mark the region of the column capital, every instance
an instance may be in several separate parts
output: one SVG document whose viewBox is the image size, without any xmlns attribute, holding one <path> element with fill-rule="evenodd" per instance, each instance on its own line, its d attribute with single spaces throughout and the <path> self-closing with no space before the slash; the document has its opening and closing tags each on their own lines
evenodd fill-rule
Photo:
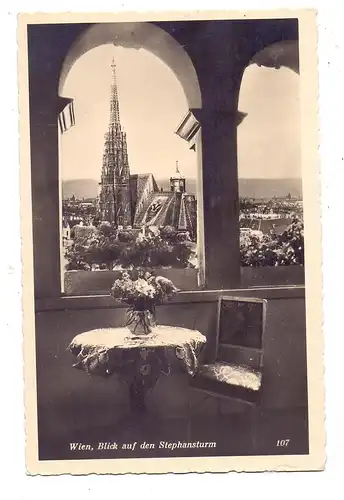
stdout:
<svg viewBox="0 0 344 500">
<path fill-rule="evenodd" d="M 192 144 L 193 144 L 197 133 L 201 127 L 206 123 L 206 120 L 227 119 L 235 119 L 238 127 L 247 115 L 248 114 L 240 111 L 217 110 L 201 108 L 193 108 L 188 111 L 175 131 L 175 133 L 185 140 Z"/>
<path fill-rule="evenodd" d="M 237 110 L 215 109 L 204 108 L 200 109 L 191 109 L 190 111 L 200 123 L 202 125 L 204 125 L 205 120 L 212 119 L 235 119 L 237 126 L 241 124 L 244 119 L 247 115 L 247 113 Z"/>
<path fill-rule="evenodd" d="M 197 112 L 203 110 L 198 110 L 190 109 L 187 113 L 182 120 L 175 131 L 175 133 L 183 139 L 190 143 L 193 143 L 197 133 L 199 130 L 201 125 L 201 121 Z"/>
<path fill-rule="evenodd" d="M 59 97 L 57 99 L 57 107 L 58 119 L 60 127 L 61 133 L 65 132 L 73 126 L 75 125 L 74 101 L 74 99 L 72 98 Z"/>
<path fill-rule="evenodd" d="M 74 102 L 74 98 L 70 98 L 59 96 L 57 96 L 57 100 L 56 98 L 57 103 L 56 105 L 58 114 L 64 111 L 67 106 Z"/>
</svg>

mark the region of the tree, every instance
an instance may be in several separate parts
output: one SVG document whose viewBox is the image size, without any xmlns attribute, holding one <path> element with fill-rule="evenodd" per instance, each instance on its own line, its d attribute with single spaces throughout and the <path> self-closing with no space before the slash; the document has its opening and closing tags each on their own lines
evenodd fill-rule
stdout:
<svg viewBox="0 0 344 500">
<path fill-rule="evenodd" d="M 189 259 L 194 253 L 194 246 L 189 240 L 187 233 L 179 233 L 171 227 L 161 229 L 156 232 L 151 231 L 145 236 L 134 231 L 123 230 L 118 231 L 107 223 L 101 223 L 98 228 L 93 227 L 92 231 L 88 231 L 83 227 L 78 231 L 72 244 L 68 249 L 65 256 L 68 261 L 67 270 L 76 269 L 90 269 L 95 265 L 101 268 L 111 269 L 115 266 L 130 267 L 172 267 L 185 268 L 191 266 Z"/>
</svg>

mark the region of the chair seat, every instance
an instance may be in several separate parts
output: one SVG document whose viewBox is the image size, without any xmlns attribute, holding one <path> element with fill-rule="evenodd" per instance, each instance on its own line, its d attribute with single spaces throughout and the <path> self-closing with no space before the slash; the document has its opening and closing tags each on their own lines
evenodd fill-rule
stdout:
<svg viewBox="0 0 344 500">
<path fill-rule="evenodd" d="M 259 391 L 261 386 L 262 374 L 246 366 L 236 365 L 220 361 L 210 364 L 203 365 L 199 368 L 198 375 L 221 383 L 241 387 L 253 391 Z"/>
</svg>

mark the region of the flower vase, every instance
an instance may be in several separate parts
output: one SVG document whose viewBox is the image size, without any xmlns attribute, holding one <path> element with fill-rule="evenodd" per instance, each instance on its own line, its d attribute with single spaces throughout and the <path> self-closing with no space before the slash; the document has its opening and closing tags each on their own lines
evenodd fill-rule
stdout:
<svg viewBox="0 0 344 500">
<path fill-rule="evenodd" d="M 142 336 L 152 333 L 152 329 L 156 326 L 155 317 L 151 311 L 147 310 L 137 310 L 133 308 L 129 308 L 126 312 L 126 325 L 132 334 L 137 336 L 144 335 Z"/>
</svg>

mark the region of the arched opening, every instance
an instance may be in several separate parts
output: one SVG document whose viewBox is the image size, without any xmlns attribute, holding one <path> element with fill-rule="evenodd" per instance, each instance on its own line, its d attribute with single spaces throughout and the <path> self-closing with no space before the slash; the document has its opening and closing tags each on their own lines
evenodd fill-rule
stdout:
<svg viewBox="0 0 344 500">
<path fill-rule="evenodd" d="M 181 45 L 169 34 L 157 26 L 151 23 L 108 23 L 96 24 L 83 33 L 70 49 L 64 61 L 61 71 L 59 85 L 59 92 L 61 96 L 67 76 L 73 65 L 77 59 L 90 50 L 101 45 L 110 44 L 126 48 L 139 50 L 144 49 L 161 59 L 175 74 L 183 88 L 188 104 L 189 108 L 201 108 L 202 102 L 200 87 L 195 69 L 191 60 Z"/>
<path fill-rule="evenodd" d="M 59 95 L 74 104 L 70 114 L 75 120 L 69 128 L 63 115 L 59 135 L 60 188 L 61 206 L 61 281 L 64 293 L 72 295 L 104 292 L 114 280 L 113 271 L 140 266 L 159 268 L 159 273 L 172 278 L 179 288 L 189 290 L 197 287 L 197 229 L 196 156 L 189 146 L 174 133 L 176 125 L 189 108 L 201 106 L 200 92 L 195 71 L 185 51 L 164 31 L 148 23 L 94 25 L 72 46 L 63 64 L 59 86 Z M 105 136 L 109 129 L 114 74 L 116 79 L 116 90 L 119 107 L 120 134 L 125 133 L 125 151 L 120 151 L 128 157 L 128 194 L 126 211 L 130 210 L 130 216 L 125 222 L 115 219 L 116 208 L 124 203 L 115 192 L 113 204 L 113 215 L 106 211 L 110 198 L 105 198 L 104 167 L 108 147 Z M 142 250 L 142 240 L 152 241 L 151 250 Z M 106 226 L 109 222 L 113 229 L 110 234 Z M 96 270 L 110 271 L 105 273 L 90 273 Z"/>
<path fill-rule="evenodd" d="M 247 116 L 238 130 L 238 161 L 240 220 L 240 247 L 243 284 L 247 281 L 254 281 L 257 285 L 290 284 L 298 284 L 303 282 L 304 253 L 303 248 L 303 216 L 302 195 L 300 107 L 298 64 L 298 49 L 297 42 L 289 41 L 275 44 L 256 54 L 244 72 L 240 91 L 239 106 L 247 112 Z"/>
</svg>

